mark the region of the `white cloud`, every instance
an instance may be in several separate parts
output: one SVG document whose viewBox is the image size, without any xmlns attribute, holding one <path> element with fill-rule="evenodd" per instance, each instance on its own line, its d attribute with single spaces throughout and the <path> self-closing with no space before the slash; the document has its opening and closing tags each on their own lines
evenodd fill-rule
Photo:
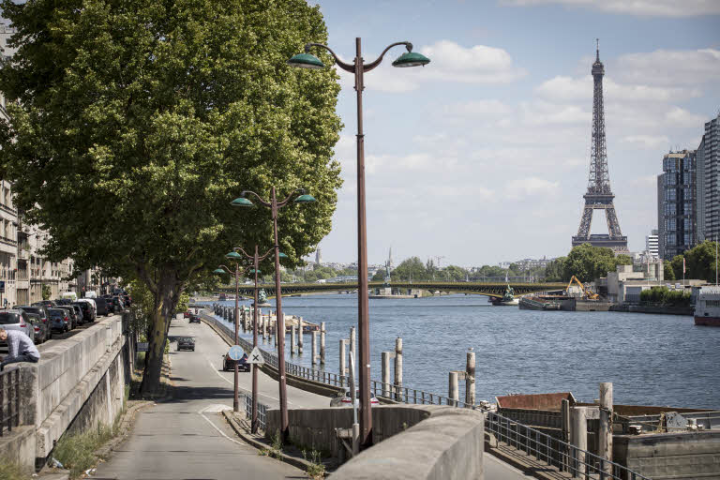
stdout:
<svg viewBox="0 0 720 480">
<path fill-rule="evenodd" d="M 513 110 L 510 106 L 498 100 L 478 100 L 463 103 L 459 103 L 448 105 L 444 108 L 444 112 L 451 116 L 456 116 L 465 119 L 471 118 L 475 119 L 482 118 L 489 118 L 493 119 L 511 114 Z"/>
<path fill-rule="evenodd" d="M 514 199 L 518 199 L 530 196 L 542 196 L 555 195 L 558 191 L 560 182 L 553 182 L 537 177 L 528 177 L 512 180 L 505 185 L 505 193 L 508 198 Z"/>
<path fill-rule="evenodd" d="M 422 78 L 428 78 L 467 83 L 497 84 L 508 83 L 518 79 L 528 74 L 525 70 L 514 65 L 512 58 L 506 50 L 482 45 L 466 48 L 448 40 L 441 40 L 432 45 L 421 47 L 420 52 L 430 58 L 431 63 L 422 69 L 417 68 L 411 70 L 422 70 Z"/>
<path fill-rule="evenodd" d="M 603 82 L 603 90 L 606 101 L 645 102 L 670 102 L 700 96 L 700 91 L 695 88 L 667 88 L 651 86 L 640 84 L 621 84 L 616 82 L 610 77 L 604 77 Z M 593 94 L 593 79 L 591 74 L 580 78 L 574 78 L 566 76 L 557 76 L 543 83 L 534 90 L 542 97 L 554 101 L 567 102 L 582 101 L 591 102 Z"/>
<path fill-rule="evenodd" d="M 664 135 L 655 136 L 653 135 L 630 135 L 622 138 L 623 142 L 636 145 L 642 148 L 655 150 L 661 147 L 665 147 L 669 145 L 670 141 L 668 137 Z"/>
<path fill-rule="evenodd" d="M 674 107 L 665 113 L 664 117 L 668 125 L 686 128 L 700 128 L 707 120 L 705 116 L 697 115 L 679 107 Z"/>
<path fill-rule="evenodd" d="M 530 6 L 548 4 L 557 4 L 572 7 L 583 7 L 610 13 L 644 16 L 656 16 L 681 17 L 707 15 L 720 15 L 720 3 L 715 0 L 589 0 L 501 0 L 501 4 L 516 6 Z"/>
<path fill-rule="evenodd" d="M 616 67 L 618 74 L 622 79 L 630 82 L 645 83 L 660 85 L 679 85 L 692 86 L 708 82 L 720 83 L 720 50 L 709 48 L 696 50 L 658 50 L 647 53 L 635 53 L 623 55 L 618 58 Z M 720 7 L 720 1 L 713 2 Z M 683 6 L 684 2 L 677 3 Z"/>
</svg>

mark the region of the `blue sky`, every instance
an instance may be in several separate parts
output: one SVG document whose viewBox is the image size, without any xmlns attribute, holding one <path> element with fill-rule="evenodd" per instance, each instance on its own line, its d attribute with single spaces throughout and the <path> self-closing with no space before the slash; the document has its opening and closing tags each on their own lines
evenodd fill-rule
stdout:
<svg viewBox="0 0 720 480">
<path fill-rule="evenodd" d="M 657 224 L 655 176 L 660 172 L 662 156 L 671 149 L 697 149 L 705 123 L 720 111 L 720 0 L 602 0 L 350 1 L 318 2 L 328 24 L 330 45 L 345 61 L 353 58 L 355 37 L 362 37 L 364 59 L 371 62 L 390 43 L 406 40 L 432 59 L 425 68 L 393 69 L 389 64 L 404 51 L 399 46 L 389 52 L 383 64 L 367 75 L 364 99 L 368 209 L 368 247 L 370 264 L 383 262 L 391 245 L 395 262 L 411 256 L 443 256 L 442 265 L 477 266 L 522 258 L 565 255 L 578 228 L 587 182 L 590 151 L 592 92 L 591 66 L 595 55 L 595 38 L 600 38 L 600 55 L 605 67 L 605 105 L 609 168 L 620 225 L 632 251 L 644 249 L 645 237 Z M 331 232 L 320 244 L 324 261 L 351 262 L 356 260 L 355 99 L 352 76 L 342 72 L 339 112 L 346 126 L 335 151 L 345 178 Z M 605 218 L 598 211 L 593 222 L 593 233 L 606 233 Z"/>
</svg>

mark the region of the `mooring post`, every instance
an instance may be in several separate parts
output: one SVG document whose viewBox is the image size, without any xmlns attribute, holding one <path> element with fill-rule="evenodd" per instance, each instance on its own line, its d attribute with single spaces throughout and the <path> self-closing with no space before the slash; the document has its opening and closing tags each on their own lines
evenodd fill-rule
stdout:
<svg viewBox="0 0 720 480">
<path fill-rule="evenodd" d="M 296 343 L 296 326 L 293 324 L 291 327 L 291 335 L 290 342 L 291 340 L 290 351 L 291 355 L 293 356 L 295 355 Z"/>
<path fill-rule="evenodd" d="M 613 384 L 610 382 L 604 382 L 599 384 L 599 391 L 600 409 L 598 447 L 598 455 L 604 458 L 610 462 L 612 461 L 613 433 Z M 604 472 L 611 474 L 612 470 L 610 463 L 604 463 Z"/>
<path fill-rule="evenodd" d="M 339 364 L 340 384 L 341 388 L 345 386 L 345 381 L 344 377 L 346 373 L 346 354 L 345 350 L 346 340 L 342 339 L 339 342 Z"/>
<path fill-rule="evenodd" d="M 390 387 L 391 389 L 390 380 L 390 352 L 385 351 L 381 353 L 382 366 L 381 364 L 382 386 L 382 396 L 386 398 L 390 398 Z"/>
<path fill-rule="evenodd" d="M 471 347 L 467 352 L 466 371 L 465 378 L 466 382 L 465 403 L 471 406 L 475 405 L 476 395 L 475 377 L 476 373 L 476 362 L 475 353 Z"/>
<path fill-rule="evenodd" d="M 355 351 L 356 343 L 356 331 L 355 327 L 351 327 L 350 330 L 349 347 L 349 351 L 350 355 L 354 358 L 356 358 L 355 354 L 356 350 Z"/>
<path fill-rule="evenodd" d="M 402 392 L 403 376 L 402 374 L 403 366 L 402 349 L 403 351 L 402 338 L 398 336 L 396 340 L 395 353 L 395 370 L 394 374 L 395 386 L 395 401 L 402 401 Z"/>
<path fill-rule="evenodd" d="M 587 449 L 587 418 L 586 407 L 573 407 L 570 412 L 571 420 L 571 443 L 576 447 L 573 451 L 572 460 L 571 459 L 572 467 L 571 472 L 573 476 L 583 477 L 586 471 L 585 458 L 585 452 Z"/>
<path fill-rule="evenodd" d="M 298 319 L 298 328 L 297 332 L 298 338 L 297 342 L 298 346 L 298 354 L 302 355 L 303 351 L 303 338 L 304 334 L 303 329 L 303 321 L 302 317 L 297 317 Z"/>
<path fill-rule="evenodd" d="M 458 373 L 457 370 L 449 372 L 449 377 L 448 398 L 450 401 L 449 403 L 453 406 L 457 406 L 459 398 Z"/>
<path fill-rule="evenodd" d="M 570 432 L 571 428 L 570 417 L 570 407 L 568 398 L 561 401 L 561 442 L 570 443 Z M 567 471 L 570 464 L 567 448 L 563 446 L 560 450 L 561 456 L 561 471 Z"/>
<path fill-rule="evenodd" d="M 312 364 L 314 367 L 317 363 L 317 331 L 313 331 L 312 334 L 311 340 L 312 360 Z"/>
<path fill-rule="evenodd" d="M 326 336 L 325 322 L 321 322 L 320 341 L 320 363 L 323 367 L 325 364 L 326 356 L 326 341 L 325 334 Z"/>
</svg>

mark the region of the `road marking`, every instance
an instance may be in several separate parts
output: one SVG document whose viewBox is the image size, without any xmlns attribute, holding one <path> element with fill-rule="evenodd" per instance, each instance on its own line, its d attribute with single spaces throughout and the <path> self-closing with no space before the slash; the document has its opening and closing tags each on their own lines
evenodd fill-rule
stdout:
<svg viewBox="0 0 720 480">
<path fill-rule="evenodd" d="M 226 434 L 218 427 L 206 416 L 205 416 L 203 412 L 209 407 L 207 407 L 197 412 L 199 413 L 198 414 L 204 418 L 215 430 L 228 440 L 236 444 L 241 445 L 247 445 L 243 442 L 241 442 L 231 438 Z M 231 410 L 233 408 L 227 408 Z"/>
</svg>

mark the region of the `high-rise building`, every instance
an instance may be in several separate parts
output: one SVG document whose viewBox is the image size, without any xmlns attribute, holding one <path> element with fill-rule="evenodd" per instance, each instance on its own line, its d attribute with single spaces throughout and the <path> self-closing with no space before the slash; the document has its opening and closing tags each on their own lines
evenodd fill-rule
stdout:
<svg viewBox="0 0 720 480">
<path fill-rule="evenodd" d="M 655 258 L 659 258 L 658 237 L 658 230 L 654 228 L 646 238 L 646 251 L 648 255 Z"/>
<path fill-rule="evenodd" d="M 316 252 L 316 256 L 315 263 L 317 266 L 321 266 L 322 262 L 322 258 L 321 249 L 320 250 L 319 246 Z"/>
<path fill-rule="evenodd" d="M 696 224 L 695 233 L 695 239 L 697 243 L 702 243 L 705 239 L 705 230 L 706 206 L 705 202 L 706 198 L 705 189 L 705 137 L 704 135 L 696 152 L 696 192 L 695 215 Z"/>
<path fill-rule="evenodd" d="M 696 162 L 695 151 L 682 150 L 684 151 L 667 153 L 663 159 L 663 173 L 658 179 L 658 205 L 659 247 L 660 259 L 670 259 L 693 247 L 694 243 L 695 223 L 695 202 Z"/>
<path fill-rule="evenodd" d="M 698 240 L 710 239 L 714 240 L 720 238 L 720 112 L 718 116 L 705 124 L 705 133 L 701 145 L 703 162 L 702 179 L 698 178 L 704 184 L 701 191 L 702 199 L 698 199 L 698 203 L 702 203 L 704 214 L 702 220 L 702 237 L 698 236 Z"/>
</svg>

